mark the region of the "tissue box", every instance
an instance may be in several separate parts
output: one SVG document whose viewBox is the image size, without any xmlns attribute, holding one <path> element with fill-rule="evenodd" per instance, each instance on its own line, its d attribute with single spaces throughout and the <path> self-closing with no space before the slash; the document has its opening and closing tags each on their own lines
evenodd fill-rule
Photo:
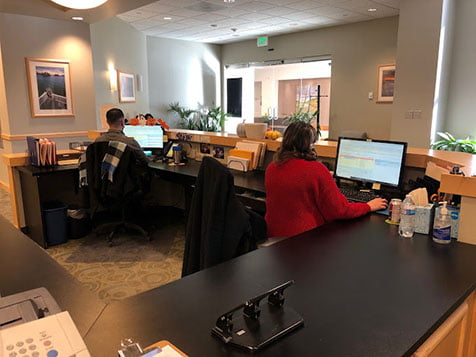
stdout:
<svg viewBox="0 0 476 357">
<path fill-rule="evenodd" d="M 415 233 L 429 234 L 431 230 L 433 225 L 434 213 L 434 204 L 429 204 L 426 206 L 416 206 L 415 219 Z"/>
<path fill-rule="evenodd" d="M 448 210 L 451 218 L 451 238 L 453 238 L 457 239 L 458 237 L 459 216 L 460 210 L 460 209 L 452 206 L 448 206 Z"/>
</svg>

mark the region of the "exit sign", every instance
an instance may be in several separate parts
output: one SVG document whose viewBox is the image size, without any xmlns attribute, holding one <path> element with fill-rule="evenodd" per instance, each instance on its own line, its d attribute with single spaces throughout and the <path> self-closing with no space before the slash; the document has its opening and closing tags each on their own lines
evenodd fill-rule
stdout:
<svg viewBox="0 0 476 357">
<path fill-rule="evenodd" d="M 257 40 L 257 47 L 263 47 L 268 46 L 268 37 L 266 36 L 262 36 L 264 37 L 258 37 Z"/>
</svg>

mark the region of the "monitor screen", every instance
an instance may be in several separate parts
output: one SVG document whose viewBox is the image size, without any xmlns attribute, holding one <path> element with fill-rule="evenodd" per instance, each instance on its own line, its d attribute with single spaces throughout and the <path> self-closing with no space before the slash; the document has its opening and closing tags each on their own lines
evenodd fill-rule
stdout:
<svg viewBox="0 0 476 357">
<path fill-rule="evenodd" d="M 396 187 L 400 186 L 406 152 L 407 143 L 402 142 L 380 141 L 369 141 L 361 139 L 341 138 L 339 140 L 336 161 L 335 177 L 356 181 L 378 183 Z"/>
<path fill-rule="evenodd" d="M 125 135 L 129 137 L 133 137 L 141 146 L 143 148 L 163 148 L 163 130 L 161 126 L 136 126 L 126 125 L 123 130 Z"/>
</svg>

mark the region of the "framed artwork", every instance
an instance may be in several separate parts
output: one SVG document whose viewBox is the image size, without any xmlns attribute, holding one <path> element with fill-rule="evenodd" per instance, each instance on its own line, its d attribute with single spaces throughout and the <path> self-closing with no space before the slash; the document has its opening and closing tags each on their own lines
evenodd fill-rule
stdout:
<svg viewBox="0 0 476 357">
<path fill-rule="evenodd" d="M 395 64 L 386 64 L 378 66 L 378 76 L 377 99 L 377 103 L 393 103 L 394 94 L 395 74 Z"/>
<path fill-rule="evenodd" d="M 125 72 L 126 71 L 117 70 L 118 82 L 119 103 L 130 103 L 136 101 L 135 94 L 136 89 L 135 88 L 135 77 L 133 73 Z"/>
<path fill-rule="evenodd" d="M 31 114 L 33 118 L 44 117 L 69 117 L 74 115 L 71 85 L 70 64 L 69 60 L 58 60 L 35 58 L 25 58 L 26 64 L 29 92 Z"/>
</svg>

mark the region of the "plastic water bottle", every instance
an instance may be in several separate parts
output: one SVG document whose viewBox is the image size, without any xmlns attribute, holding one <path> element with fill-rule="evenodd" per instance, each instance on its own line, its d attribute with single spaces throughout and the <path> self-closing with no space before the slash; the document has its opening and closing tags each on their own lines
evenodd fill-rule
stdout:
<svg viewBox="0 0 476 357">
<path fill-rule="evenodd" d="M 433 229 L 433 241 L 442 244 L 449 244 L 451 241 L 451 219 L 450 215 L 446 206 L 448 202 L 439 202 L 443 205 L 438 208 L 435 217 Z"/>
<path fill-rule="evenodd" d="M 399 233 L 401 237 L 409 238 L 413 237 L 414 232 L 415 228 L 415 214 L 416 208 L 414 203 L 410 195 L 406 195 L 406 197 L 402 203 L 400 215 Z"/>
</svg>

